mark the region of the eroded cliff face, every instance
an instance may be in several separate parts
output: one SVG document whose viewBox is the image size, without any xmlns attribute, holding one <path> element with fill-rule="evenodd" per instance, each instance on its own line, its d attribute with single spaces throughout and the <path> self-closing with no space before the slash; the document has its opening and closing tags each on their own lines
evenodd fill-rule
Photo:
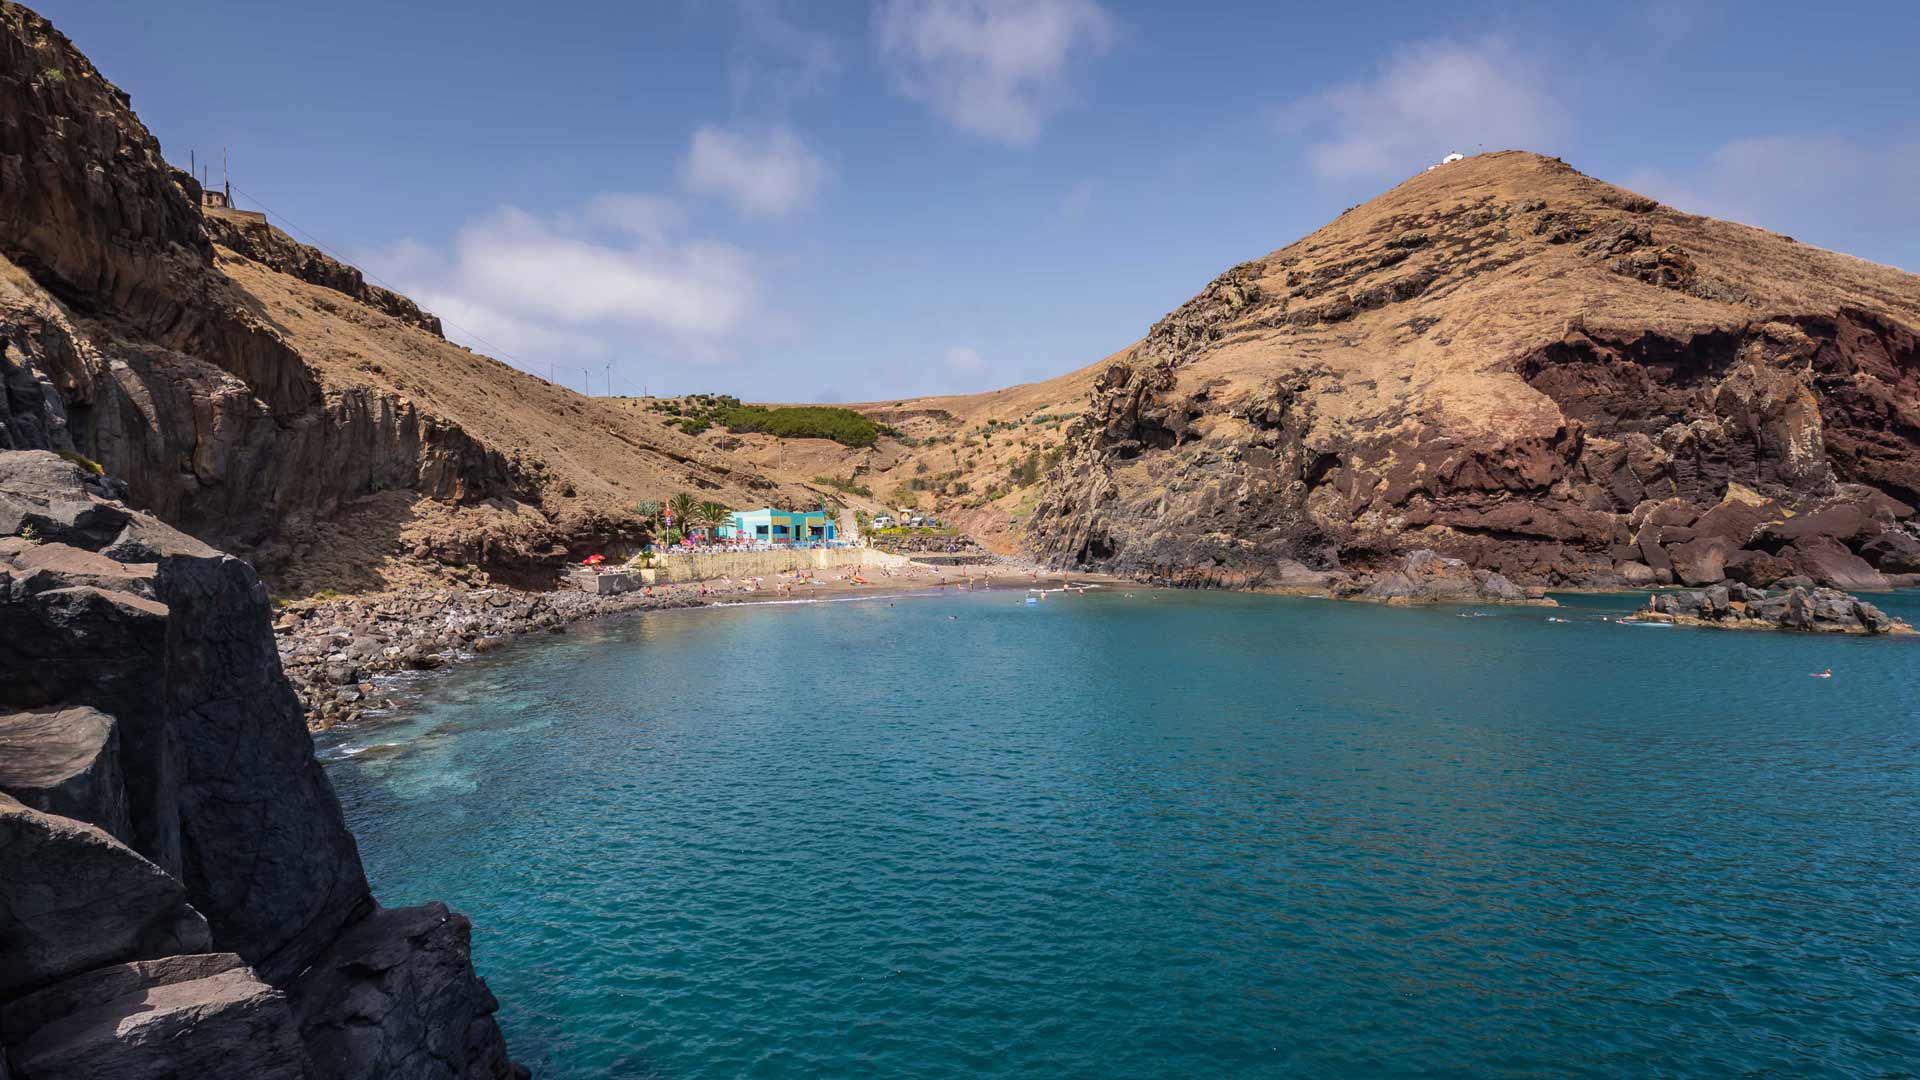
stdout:
<svg viewBox="0 0 1920 1080">
<path fill-rule="evenodd" d="M 215 1076 L 505 1078 L 514 1072 L 492 1015 L 498 1006 L 470 967 L 467 920 L 437 904 L 389 911 L 375 903 L 335 795 L 313 752 L 300 705 L 281 672 L 264 589 L 250 567 L 116 501 L 118 484 L 47 452 L 0 452 L 0 1056 L 17 1080 L 91 1076 L 142 1077 Z"/>
<path fill-rule="evenodd" d="M 326 514 L 346 499 L 385 488 L 407 487 L 436 498 L 458 500 L 527 494 L 531 487 L 502 455 L 401 399 L 369 389 L 328 387 L 249 295 L 218 271 L 192 179 L 170 168 L 118 89 L 45 20 L 10 2 L 0 10 L 0 254 L 0 377 L 7 390 L 0 412 L 0 447 L 72 450 L 104 463 L 144 507 L 212 542 L 252 547 L 285 521 Z M 367 297 L 438 334 L 438 324 L 392 293 L 374 297 L 355 270 L 222 222 L 218 234 L 297 273 Z"/>
<path fill-rule="evenodd" d="M 402 563 L 463 567 L 476 562 L 513 580 L 540 579 L 566 558 L 634 543 L 644 534 L 633 504 L 688 489 L 740 505 L 769 499 L 805 505 L 819 495 L 768 480 L 760 472 L 654 420 L 578 395 L 444 340 L 438 320 L 406 298 L 367 283 L 361 273 L 247 215 L 202 208 L 193 178 L 168 166 L 128 102 L 50 23 L 18 4 L 0 1 L 0 448 L 78 451 L 127 483 L 129 500 L 202 539 L 244 555 L 277 581 L 295 588 L 377 589 L 394 584 L 379 567 Z"/>
<path fill-rule="evenodd" d="M 1475 157 L 1419 176 L 1290 247 L 1227 272 L 1102 371 L 1027 536 L 1043 558 L 1201 584 L 1287 585 L 1306 567 L 1373 575 L 1413 550 L 1432 549 L 1525 584 L 1603 586 L 1744 581 L 1761 586 L 1797 574 L 1840 587 L 1872 589 L 1920 568 L 1920 539 L 1910 521 L 1919 495 L 1920 279 L 1737 225 L 1683 215 L 1529 153 Z"/>
</svg>

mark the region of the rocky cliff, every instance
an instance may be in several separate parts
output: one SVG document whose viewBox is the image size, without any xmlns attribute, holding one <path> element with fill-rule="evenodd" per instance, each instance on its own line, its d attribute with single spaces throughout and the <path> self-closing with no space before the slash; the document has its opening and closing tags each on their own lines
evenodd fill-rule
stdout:
<svg viewBox="0 0 1920 1080">
<path fill-rule="evenodd" d="M 1920 335 L 1920 278 L 1750 227 L 1687 215 L 1530 153 L 1487 154 L 1425 172 L 1288 247 L 1229 270 L 1123 354 L 1093 370 L 1094 384 L 1025 536 L 1043 559 L 1203 584 L 1256 586 L 1285 583 L 1305 566 L 1375 576 L 1425 548 L 1526 585 L 1768 584 L 1794 574 L 1844 588 L 1882 588 L 1920 570 Z"/>
<path fill-rule="evenodd" d="M 633 541 L 642 534 L 633 504 L 688 489 L 731 502 L 818 500 L 653 419 L 572 393 L 442 339 L 437 320 L 407 299 L 367 283 L 359 272 L 245 215 L 201 210 L 198 185 L 169 164 L 120 91 L 47 21 L 18 3 L 0 2 L 0 448 L 79 452 L 127 483 L 129 501 L 206 541 L 241 553 L 290 589 L 381 587 L 409 564 L 479 565 L 508 574 L 539 575 L 569 556 Z"/>
<path fill-rule="evenodd" d="M 21 1080 L 74 1077 L 172 1078 L 197 1076 L 496 1078 L 514 1073 L 492 1015 L 497 1006 L 468 961 L 468 921 L 440 905 L 388 910 L 375 903 L 331 785 L 313 755 L 301 708 L 280 669 L 265 590 L 249 566 L 116 501 L 118 484 L 50 452 L 0 452 L 0 1073 Z"/>
</svg>

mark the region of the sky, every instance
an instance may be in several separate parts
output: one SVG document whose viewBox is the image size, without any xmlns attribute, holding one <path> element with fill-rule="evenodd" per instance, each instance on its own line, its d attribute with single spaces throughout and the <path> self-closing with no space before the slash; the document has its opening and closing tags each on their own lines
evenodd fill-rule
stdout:
<svg viewBox="0 0 1920 1080">
<path fill-rule="evenodd" d="M 173 163 L 231 157 L 236 200 L 441 314 L 450 338 L 577 389 L 626 394 L 730 393 L 752 401 L 859 401 L 988 389 L 1060 375 L 1120 350 L 1227 267 L 1284 246 L 1453 151 L 1531 148 L 1691 212 L 1734 218 L 1886 264 L 1920 272 L 1920 4 L 1665 3 L 1596 5 L 1039 0 L 577 0 L 564 4 L 454 0 L 172 0 L 166 3 L 42 0 L 36 5 L 124 90 Z"/>
</svg>

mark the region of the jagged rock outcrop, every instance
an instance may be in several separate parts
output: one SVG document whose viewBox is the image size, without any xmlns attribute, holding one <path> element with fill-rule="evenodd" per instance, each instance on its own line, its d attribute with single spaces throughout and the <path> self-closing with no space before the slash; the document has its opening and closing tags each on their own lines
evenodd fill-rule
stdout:
<svg viewBox="0 0 1920 1080">
<path fill-rule="evenodd" d="M 1027 531 L 1027 544 L 1043 559 L 1177 581 L 1267 586 L 1295 562 L 1367 578 L 1392 572 L 1406 554 L 1426 548 L 1525 585 L 1765 584 L 1795 573 L 1844 588 L 1883 588 L 1919 566 L 1920 434 L 1920 279 L 1743 226 L 1686 215 L 1579 174 L 1559 161 L 1510 151 L 1471 158 L 1424 173 L 1287 248 L 1230 270 L 1101 370 Z"/>
<path fill-rule="evenodd" d="M 1400 564 L 1364 582 L 1350 580 L 1339 582 L 1330 593 L 1339 598 L 1364 600 L 1397 605 L 1433 603 L 1493 603 L 1555 605 L 1551 599 L 1532 595 L 1497 572 L 1471 567 L 1462 560 L 1444 557 L 1430 550 L 1424 549 L 1409 554 Z"/>
<path fill-rule="evenodd" d="M 209 207 L 203 211 L 206 233 L 212 242 L 272 270 L 342 293 L 394 318 L 439 337 L 444 335 L 439 318 L 425 311 L 407 297 L 367 282 L 358 268 L 342 263 L 316 248 L 297 242 L 264 220 L 249 213 Z"/>
<path fill-rule="evenodd" d="M 285 1032 L 312 1032 L 288 1076 L 505 1077 L 512 1071 L 491 1014 L 496 1006 L 468 962 L 466 923 L 441 906 L 385 911 L 375 903 L 334 793 L 313 753 L 302 710 L 281 670 L 265 591 L 250 567 L 110 498 L 116 485 L 50 452 L 0 452 L 0 749 L 0 1014 L 14 1017 L 4 1038 L 15 1076 L 188 1076 L 230 1039 L 280 1047 Z M 215 973 L 129 983 L 106 1000 L 95 988 L 125 981 L 107 967 L 211 951 L 236 954 L 234 964 Z M 75 1001 L 52 1018 L 45 994 Z M 10 998 L 42 994 L 31 1008 Z"/>
<path fill-rule="evenodd" d="M 1627 617 L 1631 621 L 1659 622 L 1720 628 L 1829 632 L 1869 635 L 1913 635 L 1913 627 L 1863 600 L 1834 589 L 1812 586 L 1804 577 L 1778 590 L 1754 588 L 1738 581 L 1701 590 L 1685 590 L 1651 595 L 1645 608 Z"/>
</svg>

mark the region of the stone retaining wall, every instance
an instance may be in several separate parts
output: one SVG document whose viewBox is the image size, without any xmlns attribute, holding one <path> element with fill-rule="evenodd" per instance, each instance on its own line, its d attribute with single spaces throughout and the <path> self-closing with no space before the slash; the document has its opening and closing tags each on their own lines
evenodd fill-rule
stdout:
<svg viewBox="0 0 1920 1080">
<path fill-rule="evenodd" d="M 870 548 L 821 548 L 707 553 L 702 554 L 676 553 L 668 556 L 663 567 L 656 571 L 659 583 L 685 583 L 724 577 L 769 576 L 796 570 L 820 570 L 864 566 L 906 566 L 911 561 L 906 558 Z"/>
</svg>

